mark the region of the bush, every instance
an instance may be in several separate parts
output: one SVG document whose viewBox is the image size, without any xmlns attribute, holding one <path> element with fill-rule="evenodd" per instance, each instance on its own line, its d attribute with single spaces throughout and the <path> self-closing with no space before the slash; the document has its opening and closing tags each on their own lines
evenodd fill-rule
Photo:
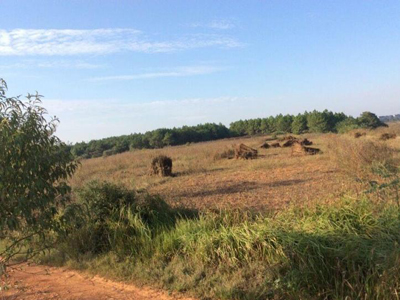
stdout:
<svg viewBox="0 0 400 300">
<path fill-rule="evenodd" d="M 68 178 L 73 174 L 77 166 L 68 147 L 55 134 L 58 119 L 48 119 L 46 110 L 40 106 L 40 95 L 27 95 L 28 100 L 24 103 L 17 97 L 6 98 L 7 84 L 0 79 L 0 196 L 0 240 L 6 243 L 5 251 L 0 250 L 0 274 L 3 265 L 17 253 L 23 252 L 28 256 L 33 254 L 28 242 L 34 239 L 40 239 L 42 248 L 46 248 L 46 234 L 55 227 L 54 217 L 59 207 L 66 202 L 70 189 L 67 183 Z"/>
<path fill-rule="evenodd" d="M 105 182 L 92 181 L 75 192 L 76 198 L 75 202 L 67 206 L 60 217 L 61 230 L 60 241 L 66 248 L 69 256 L 76 258 L 87 253 L 98 254 L 113 250 L 120 252 L 133 251 L 132 247 L 138 248 L 130 241 L 151 236 L 151 232 L 155 232 L 161 228 L 173 226 L 178 213 L 170 208 L 165 201 L 158 197 L 150 196 L 145 193 L 139 193 L 111 183 Z"/>
</svg>

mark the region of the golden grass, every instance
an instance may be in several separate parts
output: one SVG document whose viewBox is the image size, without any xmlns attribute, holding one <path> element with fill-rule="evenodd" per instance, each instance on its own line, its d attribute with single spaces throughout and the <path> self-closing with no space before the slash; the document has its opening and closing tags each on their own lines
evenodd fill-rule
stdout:
<svg viewBox="0 0 400 300">
<path fill-rule="evenodd" d="M 394 132 L 400 135 L 400 123 L 394 123 L 390 127 L 367 132 L 365 137 L 354 139 L 353 134 L 344 135 L 324 134 L 307 134 L 303 136 L 314 142 L 313 147 L 320 148 L 323 153 L 319 155 L 298 157 L 291 157 L 291 148 L 276 148 L 264 149 L 258 148 L 268 136 L 262 136 L 220 140 L 153 150 L 138 150 L 108 157 L 83 160 L 81 166 L 71 181 L 72 187 L 78 187 L 93 179 L 105 180 L 124 185 L 129 188 L 146 189 L 151 193 L 161 194 L 172 205 L 182 205 L 201 209 L 231 207 L 249 208 L 258 210 L 272 207 L 279 208 L 290 204 L 301 205 L 313 202 L 330 201 L 345 193 L 359 192 L 362 188 L 358 183 L 348 179 L 337 164 L 337 149 L 343 141 L 360 142 L 377 141 L 383 132 Z M 217 155 L 239 143 L 243 143 L 258 150 L 260 156 L 257 160 L 214 159 Z M 152 158 L 160 154 L 172 157 L 174 177 L 163 178 L 148 175 Z M 400 138 L 384 142 L 387 146 L 400 149 Z"/>
</svg>

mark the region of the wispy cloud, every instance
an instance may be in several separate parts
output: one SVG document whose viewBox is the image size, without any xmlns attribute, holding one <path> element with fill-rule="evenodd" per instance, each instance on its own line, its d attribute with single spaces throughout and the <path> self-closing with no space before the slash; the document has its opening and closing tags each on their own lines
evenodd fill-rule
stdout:
<svg viewBox="0 0 400 300">
<path fill-rule="evenodd" d="M 229 36 L 212 34 L 205 34 L 187 35 L 174 40 L 164 41 L 155 40 L 145 36 L 141 31 L 133 29 L 97 29 L 93 30 L 49 29 L 16 29 L 12 30 L 0 30 L 0 56 L 46 55 L 48 56 L 57 55 L 109 54 L 125 51 L 152 53 L 177 51 L 195 48 L 211 47 L 215 46 L 229 48 L 242 46 L 237 40 Z"/>
<path fill-rule="evenodd" d="M 71 61 L 61 60 L 53 61 L 45 60 L 47 61 L 35 60 L 25 60 L 17 63 L 5 64 L 0 65 L 0 70 L 9 69 L 20 69 L 43 68 L 66 69 L 97 69 L 105 66 L 100 64 L 95 64 L 83 61 L 77 61 L 73 60 Z"/>
<path fill-rule="evenodd" d="M 208 98 L 193 98 L 178 100 L 160 100 L 145 102 L 125 102 L 114 99 L 95 99 L 91 100 L 57 99 L 44 99 L 46 107 L 51 114 L 56 114 L 66 112 L 70 112 L 77 113 L 81 112 L 90 115 L 92 114 L 108 112 L 123 113 L 123 115 L 130 115 L 133 113 L 139 114 L 145 112 L 148 108 L 151 112 L 156 108 L 170 108 L 174 110 L 177 108 L 181 108 L 184 106 L 192 107 L 194 105 L 198 105 L 208 107 L 209 105 L 224 104 L 248 100 L 247 98 L 234 97 L 230 96 L 220 96 L 222 97 Z"/>
<path fill-rule="evenodd" d="M 191 27 L 206 28 L 214 29 L 223 30 L 231 29 L 235 27 L 234 23 L 228 20 L 213 20 L 213 21 L 205 23 L 203 22 L 198 22 L 190 24 Z"/>
<path fill-rule="evenodd" d="M 140 73 L 142 74 L 124 75 L 113 76 L 97 77 L 91 78 L 88 80 L 94 82 L 101 81 L 122 81 L 142 79 L 148 79 L 168 77 L 183 77 L 209 74 L 222 71 L 226 69 L 222 67 L 209 66 L 205 66 L 199 65 L 201 66 L 188 66 L 175 68 L 170 70 L 165 70 L 156 72 Z"/>
</svg>

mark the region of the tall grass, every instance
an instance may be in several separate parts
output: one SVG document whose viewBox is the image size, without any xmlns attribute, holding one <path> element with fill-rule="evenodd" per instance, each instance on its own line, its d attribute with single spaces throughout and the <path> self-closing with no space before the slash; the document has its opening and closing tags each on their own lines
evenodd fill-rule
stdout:
<svg viewBox="0 0 400 300">
<path fill-rule="evenodd" d="M 238 211 L 192 214 L 184 214 L 156 204 L 158 200 L 152 199 L 146 210 L 155 214 L 168 211 L 167 218 L 149 219 L 141 210 L 131 206 L 120 207 L 117 214 L 107 217 L 105 230 L 110 242 L 108 249 L 98 245 L 100 250 L 84 249 L 79 253 L 67 246 L 83 232 L 83 228 L 94 230 L 93 223 L 71 230 L 69 235 L 61 236 L 57 251 L 45 259 L 62 258 L 71 262 L 78 261 L 80 265 L 101 274 L 127 280 L 134 279 L 154 284 L 172 290 L 185 291 L 204 299 L 396 299 L 400 288 L 400 209 L 389 202 L 374 203 L 367 199 L 338 201 L 335 205 L 300 209 L 294 208 L 261 216 Z"/>
<path fill-rule="evenodd" d="M 371 140 L 363 140 L 346 137 L 336 137 L 332 136 L 329 147 L 330 151 L 329 152 L 330 156 L 339 168 L 346 173 L 360 180 L 366 181 L 376 177 L 373 171 L 376 165 L 395 166 L 399 165 L 399 158 L 398 151 L 384 143 Z"/>
</svg>

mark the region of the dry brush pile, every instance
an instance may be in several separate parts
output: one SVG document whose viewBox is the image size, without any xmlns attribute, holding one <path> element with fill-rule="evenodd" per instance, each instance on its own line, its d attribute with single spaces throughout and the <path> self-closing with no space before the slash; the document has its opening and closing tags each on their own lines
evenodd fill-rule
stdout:
<svg viewBox="0 0 400 300">
<path fill-rule="evenodd" d="M 266 141 L 259 147 L 264 149 L 275 148 L 280 148 L 278 147 L 286 148 L 291 147 L 292 151 L 291 152 L 292 155 L 300 156 L 301 155 L 313 155 L 321 152 L 320 149 L 316 148 L 306 147 L 313 144 L 314 143 L 306 138 L 302 139 L 300 139 L 290 135 L 282 138 L 277 141 L 279 142 L 268 143 L 268 141 Z"/>
<path fill-rule="evenodd" d="M 164 177 L 167 176 L 172 176 L 172 159 L 164 155 L 160 155 L 152 159 L 151 166 L 151 175 L 156 175 Z"/>
</svg>

